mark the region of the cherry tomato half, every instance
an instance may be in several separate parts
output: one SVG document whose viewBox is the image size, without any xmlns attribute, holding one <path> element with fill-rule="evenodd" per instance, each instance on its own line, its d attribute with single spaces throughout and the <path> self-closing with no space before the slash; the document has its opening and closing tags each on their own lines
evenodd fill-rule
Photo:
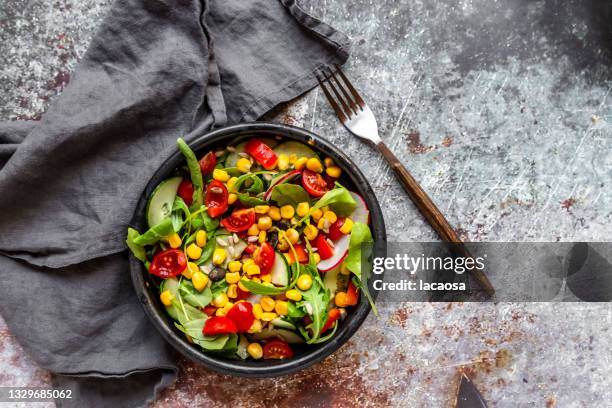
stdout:
<svg viewBox="0 0 612 408">
<path fill-rule="evenodd" d="M 225 316 L 215 316 L 207 319 L 204 325 L 203 330 L 203 334 L 206 336 L 212 336 L 224 334 L 228 334 L 237 333 L 237 328 L 235 322 L 229 318 Z"/>
<path fill-rule="evenodd" d="M 228 197 L 229 195 L 227 189 L 224 184 L 216 180 L 212 180 L 207 187 L 205 198 L 205 203 L 208 208 L 207 211 L 209 216 L 214 218 L 222 214 L 227 210 L 228 206 Z"/>
<path fill-rule="evenodd" d="M 249 244 L 248 244 L 244 251 L 245 254 L 250 255 L 254 253 L 257 249 L 257 247 L 255 244 L 251 243 Z"/>
<path fill-rule="evenodd" d="M 358 291 L 352 281 L 349 281 L 349 282 L 346 294 L 346 304 L 350 306 L 354 306 L 357 305 L 359 297 Z"/>
<path fill-rule="evenodd" d="M 274 339 L 269 341 L 264 345 L 263 352 L 263 359 L 278 359 L 293 358 L 293 352 L 290 347 L 286 342 L 279 339 Z"/>
<path fill-rule="evenodd" d="M 199 160 L 199 163 L 201 171 L 203 175 L 207 175 L 212 173 L 217 162 L 217 159 L 214 153 L 215 152 L 208 152 L 203 158 Z"/>
<path fill-rule="evenodd" d="M 294 247 L 298 260 L 299 263 L 307 263 L 309 262 L 309 258 L 306 250 L 304 246 L 300 244 L 295 244 Z M 293 255 L 292 251 L 289 252 Z"/>
<path fill-rule="evenodd" d="M 340 229 L 343 225 L 345 221 L 346 217 L 339 217 L 335 223 L 330 226 L 329 231 L 328 237 L 333 241 L 335 241 L 341 238 L 345 234 L 340 231 Z"/>
<path fill-rule="evenodd" d="M 247 302 L 238 302 L 230 309 L 226 316 L 232 320 L 233 320 L 237 328 L 238 332 L 247 332 L 253 324 L 254 320 L 253 311 L 253 307 L 251 303 Z"/>
<path fill-rule="evenodd" d="M 176 276 L 183 272 L 187 266 L 187 259 L 183 251 L 176 249 L 170 249 L 159 252 L 155 255 L 149 267 L 149 272 L 154 275 L 165 279 Z"/>
<path fill-rule="evenodd" d="M 325 235 L 319 234 L 315 240 L 314 245 L 317 247 L 321 260 L 325 260 L 330 258 L 334 255 L 334 251 L 327 241 Z"/>
<path fill-rule="evenodd" d="M 194 189 L 191 181 L 186 179 L 183 179 L 180 184 L 177 193 L 177 195 L 183 199 L 185 203 L 189 206 L 191 205 L 193 201 L 193 197 Z"/>
<path fill-rule="evenodd" d="M 215 306 L 209 305 L 203 308 L 204 313 L 205 313 L 210 317 L 214 315 L 216 311 L 217 308 Z"/>
<path fill-rule="evenodd" d="M 337 308 L 332 308 L 328 313 L 328 318 L 321 331 L 321 334 L 325 333 L 328 330 L 333 327 L 334 322 L 336 322 L 339 318 L 341 314 L 339 309 Z"/>
<path fill-rule="evenodd" d="M 260 273 L 263 275 L 270 273 L 275 261 L 275 253 L 273 248 L 268 242 L 264 242 L 258 250 L 254 260 L 256 264 L 260 267 Z"/>
<path fill-rule="evenodd" d="M 312 171 L 308 169 L 304 169 L 302 176 L 302 184 L 305 189 L 311 196 L 316 197 L 320 197 L 324 195 L 329 189 L 327 184 L 321 175 Z"/>
<path fill-rule="evenodd" d="M 255 220 L 255 212 L 254 208 L 246 208 L 233 211 L 229 217 L 223 219 L 221 222 L 224 228 L 231 232 L 239 232 L 247 230 L 254 224 Z"/>
<path fill-rule="evenodd" d="M 251 139 L 245 146 L 245 152 L 255 159 L 258 163 L 262 165 L 265 169 L 269 169 L 273 168 L 277 161 L 277 157 L 273 150 L 260 140 L 258 139 Z"/>
</svg>

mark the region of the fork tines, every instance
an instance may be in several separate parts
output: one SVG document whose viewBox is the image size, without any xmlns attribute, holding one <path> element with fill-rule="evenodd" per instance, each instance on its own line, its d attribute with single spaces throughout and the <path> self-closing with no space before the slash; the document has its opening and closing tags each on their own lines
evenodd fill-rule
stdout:
<svg viewBox="0 0 612 408">
<path fill-rule="evenodd" d="M 356 90 L 337 64 L 335 64 L 335 72 L 328 66 L 321 68 L 319 72 L 315 71 L 317 79 L 326 97 L 342 123 L 346 122 L 359 112 L 363 110 L 365 103 Z"/>
</svg>

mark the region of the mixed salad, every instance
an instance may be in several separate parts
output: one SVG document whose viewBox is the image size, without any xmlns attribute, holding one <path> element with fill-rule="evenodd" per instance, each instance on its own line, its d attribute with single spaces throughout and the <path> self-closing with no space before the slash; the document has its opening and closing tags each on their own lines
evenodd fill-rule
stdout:
<svg viewBox="0 0 612 408">
<path fill-rule="evenodd" d="M 323 159 L 308 145 L 294 141 L 279 143 L 275 140 L 253 137 L 239 144 L 208 152 L 199 159 L 182 139 L 176 141 L 187 163 L 158 185 L 149 198 L 146 214 L 149 229 L 141 232 L 128 228 L 127 245 L 159 284 L 159 297 L 177 329 L 184 333 L 187 339 L 209 353 L 240 359 L 284 359 L 293 357 L 296 344 L 321 344 L 334 336 L 340 322 L 359 301 L 360 292 L 374 305 L 361 274 L 362 243 L 373 242 L 369 227 L 369 211 L 362 197 L 341 184 L 342 171 L 329 156 Z"/>
</svg>

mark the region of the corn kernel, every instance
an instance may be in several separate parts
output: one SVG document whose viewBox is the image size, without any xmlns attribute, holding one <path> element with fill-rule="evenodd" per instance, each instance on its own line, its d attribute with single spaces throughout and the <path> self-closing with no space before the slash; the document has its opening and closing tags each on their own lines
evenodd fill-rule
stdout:
<svg viewBox="0 0 612 408">
<path fill-rule="evenodd" d="M 248 329 L 248 333 L 252 334 L 255 333 L 261 332 L 262 328 L 262 324 L 260 320 L 256 319 L 255 319 L 252 324 L 250 328 Z"/>
<path fill-rule="evenodd" d="M 306 166 L 308 159 L 307 157 L 301 157 L 297 159 L 296 159 L 294 163 L 294 166 L 296 170 L 301 170 Z"/>
<path fill-rule="evenodd" d="M 266 214 L 269 212 L 270 208 L 270 206 L 266 205 L 256 205 L 254 208 L 255 212 L 258 214 Z"/>
<path fill-rule="evenodd" d="M 281 218 L 280 209 L 277 207 L 273 207 L 275 206 L 269 208 L 268 215 L 273 221 L 277 221 L 281 220 Z"/>
<path fill-rule="evenodd" d="M 304 231 L 303 231 L 305 236 L 309 241 L 313 241 L 317 236 L 318 235 L 318 231 L 317 227 L 311 224 L 305 226 Z"/>
<path fill-rule="evenodd" d="M 202 272 L 198 271 L 192 274 L 192 283 L 195 289 L 200 292 L 205 289 L 209 281 L 209 277 Z"/>
<path fill-rule="evenodd" d="M 231 284 L 228 286 L 227 293 L 228 298 L 232 298 L 233 299 L 237 298 L 237 290 L 238 286 L 235 284 Z"/>
<path fill-rule="evenodd" d="M 340 167 L 334 166 L 330 167 L 327 167 L 326 172 L 327 175 L 333 178 L 339 178 L 341 174 L 342 171 Z"/>
<path fill-rule="evenodd" d="M 259 275 L 260 273 L 260 267 L 257 265 L 253 263 L 251 263 L 247 265 L 245 271 L 249 276 L 254 275 Z"/>
<path fill-rule="evenodd" d="M 278 315 L 274 312 L 263 312 L 261 318 L 261 320 L 268 322 L 275 319 L 277 316 Z"/>
<path fill-rule="evenodd" d="M 317 158 L 309 158 L 307 161 L 306 167 L 310 170 L 317 173 L 321 173 L 323 171 L 323 167 L 319 159 Z"/>
<path fill-rule="evenodd" d="M 224 308 L 217 308 L 215 312 L 215 316 L 221 317 L 226 315 L 227 313 Z"/>
<path fill-rule="evenodd" d="M 218 247 L 214 249 L 212 260 L 215 265 L 221 265 L 225 261 L 227 254 L 225 249 L 220 247 Z"/>
<path fill-rule="evenodd" d="M 347 305 L 347 296 L 346 292 L 339 292 L 335 294 L 334 301 L 336 306 L 341 307 L 346 307 Z"/>
<path fill-rule="evenodd" d="M 172 300 L 175 298 L 173 294 L 168 290 L 163 290 L 165 291 L 161 292 L 160 297 L 161 302 L 166 306 L 171 306 L 172 304 Z"/>
<path fill-rule="evenodd" d="M 289 289 L 285 294 L 287 298 L 296 302 L 302 300 L 302 296 L 300 292 L 294 289 Z"/>
<path fill-rule="evenodd" d="M 230 193 L 228 196 L 228 204 L 233 204 L 237 201 L 238 197 L 237 194 L 233 193 Z"/>
<path fill-rule="evenodd" d="M 258 359 L 262 358 L 263 354 L 263 350 L 260 344 L 258 343 L 250 343 L 247 347 L 247 351 L 251 357 L 257 360 Z"/>
<path fill-rule="evenodd" d="M 296 154 L 290 154 L 288 157 L 288 159 L 290 164 L 294 164 L 295 162 L 298 158 Z"/>
<path fill-rule="evenodd" d="M 238 288 L 243 291 L 246 292 L 251 292 L 243 285 L 242 281 L 239 281 L 238 284 Z"/>
<path fill-rule="evenodd" d="M 283 316 L 287 315 L 288 313 L 288 305 L 286 301 L 279 300 L 277 301 L 276 301 L 274 309 L 277 314 Z"/>
<path fill-rule="evenodd" d="M 317 225 L 318 229 L 322 229 L 327 230 L 327 229 L 329 226 L 329 222 L 324 219 L 326 218 L 321 217 L 318 221 Z"/>
<path fill-rule="evenodd" d="M 226 281 L 231 284 L 236 284 L 240 279 L 240 273 L 238 272 L 228 272 L 227 274 L 226 272 L 225 279 Z"/>
<path fill-rule="evenodd" d="M 291 266 L 295 261 L 293 256 L 291 252 L 286 252 L 282 254 L 285 258 L 289 266 Z"/>
<path fill-rule="evenodd" d="M 252 164 L 250 160 L 246 158 L 243 157 L 238 160 L 236 164 L 237 169 L 242 173 L 247 173 L 250 171 Z"/>
<path fill-rule="evenodd" d="M 321 258 L 319 254 L 318 253 L 314 253 L 313 256 L 314 263 L 317 264 L 321 261 Z"/>
<path fill-rule="evenodd" d="M 263 216 L 258 219 L 257 227 L 261 230 L 265 230 L 263 231 L 270 229 L 272 225 L 272 221 L 271 217 L 267 216 Z"/>
<path fill-rule="evenodd" d="M 327 157 L 324 159 L 324 163 L 326 167 L 330 167 L 334 166 L 334 162 L 332 158 L 331 157 Z"/>
<path fill-rule="evenodd" d="M 183 276 L 188 279 L 192 279 L 192 277 L 195 272 L 199 272 L 200 270 L 198 265 L 192 262 L 188 262 L 187 267 L 182 273 Z"/>
<path fill-rule="evenodd" d="M 296 208 L 296 212 L 299 217 L 303 217 L 307 215 L 310 209 L 309 203 L 307 202 L 302 202 L 298 204 Z"/>
<path fill-rule="evenodd" d="M 214 179 L 221 182 L 226 182 L 228 181 L 230 177 L 228 173 L 224 170 L 220 169 L 214 169 L 213 172 L 213 179 Z"/>
<path fill-rule="evenodd" d="M 299 233 L 294 228 L 290 228 L 285 231 L 285 235 L 291 244 L 295 244 L 298 242 L 299 238 Z"/>
<path fill-rule="evenodd" d="M 337 220 L 337 215 L 332 211 L 328 211 L 330 210 L 323 212 L 323 218 L 329 221 L 330 224 L 332 224 L 336 222 Z"/>
<path fill-rule="evenodd" d="M 312 285 L 312 279 L 310 275 L 306 274 L 303 274 L 299 276 L 297 283 L 298 288 L 301 290 L 305 291 L 309 289 Z"/>
<path fill-rule="evenodd" d="M 279 240 L 277 244 L 276 249 L 282 252 L 289 250 L 289 245 L 288 241 L 284 238 L 284 234 L 283 233 L 283 238 Z"/>
<path fill-rule="evenodd" d="M 204 247 L 207 241 L 207 234 L 205 230 L 198 230 L 195 237 L 196 244 L 201 247 Z"/>
<path fill-rule="evenodd" d="M 168 244 L 169 244 L 171 248 L 175 249 L 180 247 L 182 243 L 182 241 L 180 237 L 177 233 L 174 233 L 167 237 Z"/>
<path fill-rule="evenodd" d="M 271 281 L 271 274 L 267 274 L 265 275 L 261 275 L 261 281 L 264 283 L 270 283 Z"/>
<path fill-rule="evenodd" d="M 353 222 L 350 218 L 346 218 L 342 226 L 339 228 L 340 230 L 343 234 L 347 234 L 351 233 L 353 226 Z"/>
<path fill-rule="evenodd" d="M 274 310 L 275 302 L 270 296 L 263 296 L 260 300 L 259 304 L 260 303 L 264 311 L 269 312 Z"/>
<path fill-rule="evenodd" d="M 228 301 L 223 308 L 226 313 L 230 311 L 229 310 L 234 306 L 234 303 L 230 301 Z"/>
<path fill-rule="evenodd" d="M 251 278 L 250 279 L 250 280 L 257 283 L 261 283 L 261 279 L 258 277 L 253 277 Z"/>
<path fill-rule="evenodd" d="M 261 245 L 262 244 L 266 242 L 267 235 L 266 231 L 260 231 L 258 241 Z"/>
<path fill-rule="evenodd" d="M 263 312 L 263 310 L 261 304 L 257 303 L 258 304 L 253 305 L 253 309 L 252 312 L 255 319 L 261 319 Z"/>
<path fill-rule="evenodd" d="M 186 252 L 187 256 L 192 259 L 199 259 L 202 254 L 202 248 L 201 248 L 194 243 L 192 243 L 187 247 Z"/>
<path fill-rule="evenodd" d="M 340 273 L 344 275 L 350 275 L 351 271 L 348 269 L 344 263 L 343 262 L 340 269 Z"/>
<path fill-rule="evenodd" d="M 289 205 L 285 205 L 281 207 L 280 210 L 281 217 L 286 219 L 290 219 L 294 216 L 295 212 L 293 206 Z"/>
<path fill-rule="evenodd" d="M 317 221 L 322 217 L 323 213 L 321 209 L 317 208 L 313 210 L 310 215 L 315 221 Z"/>
<path fill-rule="evenodd" d="M 236 193 L 237 191 L 236 186 L 236 182 L 238 179 L 238 177 L 231 177 L 227 180 L 226 185 L 228 192 L 232 193 Z"/>
<path fill-rule="evenodd" d="M 247 235 L 252 236 L 258 236 L 259 233 L 259 229 L 257 224 L 252 224 L 247 231 Z"/>
<path fill-rule="evenodd" d="M 283 171 L 288 169 L 289 165 L 289 157 L 285 154 L 280 154 L 278 157 L 278 163 L 277 161 L 278 169 L 282 171 Z"/>
<path fill-rule="evenodd" d="M 228 297 L 225 293 L 221 293 L 215 297 L 212 302 L 215 307 L 221 308 L 225 306 L 228 302 Z"/>
<path fill-rule="evenodd" d="M 240 261 L 239 260 L 235 260 L 228 263 L 228 270 L 231 272 L 239 272 L 241 269 L 242 265 Z"/>
</svg>

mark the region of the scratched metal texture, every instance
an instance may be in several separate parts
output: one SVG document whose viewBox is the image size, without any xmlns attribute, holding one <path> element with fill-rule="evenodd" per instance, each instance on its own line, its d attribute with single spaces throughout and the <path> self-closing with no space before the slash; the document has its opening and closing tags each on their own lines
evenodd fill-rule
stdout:
<svg viewBox="0 0 612 408">
<path fill-rule="evenodd" d="M 303 0 L 303 7 L 349 34 L 354 40 L 353 56 L 345 69 L 359 86 L 377 116 L 384 139 L 434 199 L 463 237 L 473 240 L 498 241 L 538 241 L 609 240 L 612 217 L 612 107 L 609 96 L 612 83 L 612 42 L 610 2 L 597 0 L 539 1 L 515 0 L 378 0 Z M 292 376 L 266 380 L 247 380 L 218 375 L 182 360 L 179 381 L 162 395 L 154 407 L 231 406 L 351 407 L 355 406 L 448 407 L 457 384 L 459 368 L 468 370 L 492 407 L 578 407 L 607 406 L 612 399 L 611 313 L 609 304 L 409 304 L 383 305 L 380 317 L 371 316 L 350 342 L 323 363 Z M 3 0 L 0 9 L 0 119 L 37 120 L 62 91 L 110 2 L 106 0 Z M 371 181 L 384 210 L 390 241 L 435 239 L 377 154 L 341 129 L 319 91 L 315 91 L 277 110 L 272 119 L 303 126 L 325 136 L 350 154 Z M 26 356 L 4 324 L 0 323 L 0 386 L 48 385 L 49 375 Z"/>
</svg>

